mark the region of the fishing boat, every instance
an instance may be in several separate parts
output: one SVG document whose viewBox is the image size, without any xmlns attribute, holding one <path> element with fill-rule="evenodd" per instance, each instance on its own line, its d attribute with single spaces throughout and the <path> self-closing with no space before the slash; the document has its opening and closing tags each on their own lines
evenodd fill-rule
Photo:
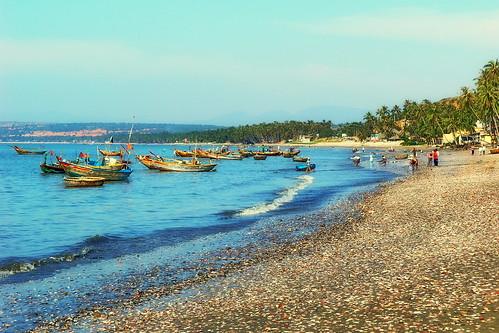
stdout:
<svg viewBox="0 0 499 333">
<path fill-rule="evenodd" d="M 491 148 L 490 150 L 490 154 L 499 154 L 499 148 Z"/>
<path fill-rule="evenodd" d="M 44 162 L 40 164 L 41 171 L 44 173 L 65 173 L 64 168 L 58 163 L 48 163 Z"/>
<path fill-rule="evenodd" d="M 191 160 L 166 159 L 158 156 L 153 157 L 149 155 L 138 155 L 136 157 L 138 161 L 148 168 L 154 170 L 174 172 L 206 172 L 214 170 L 217 164 L 205 163 L 200 163 L 195 157 Z"/>
<path fill-rule="evenodd" d="M 279 156 L 283 153 L 279 151 L 257 151 L 259 152 L 255 152 L 255 155 L 272 156 Z"/>
<path fill-rule="evenodd" d="M 70 187 L 85 187 L 98 186 L 102 186 L 106 179 L 102 177 L 66 177 L 65 176 L 64 181 L 65 186 Z"/>
<path fill-rule="evenodd" d="M 310 159 L 307 157 L 303 157 L 295 156 L 292 158 L 294 162 L 308 162 L 306 161 Z"/>
<path fill-rule="evenodd" d="M 395 155 L 395 160 L 403 160 L 408 158 L 408 154 L 406 153 L 403 153 Z"/>
<path fill-rule="evenodd" d="M 284 158 L 291 158 L 299 154 L 300 152 L 300 150 L 291 150 L 289 151 L 283 152 L 282 155 Z"/>
<path fill-rule="evenodd" d="M 194 156 L 194 152 L 191 152 L 179 150 L 174 150 L 175 155 L 179 157 L 192 157 Z"/>
<path fill-rule="evenodd" d="M 113 151 L 98 149 L 99 153 L 103 155 L 104 156 L 117 156 L 122 157 L 123 155 L 123 151 L 119 150 L 120 151 Z"/>
<path fill-rule="evenodd" d="M 77 177 L 87 176 L 94 177 L 101 177 L 108 181 L 122 181 L 127 179 L 133 171 L 127 167 L 119 170 L 113 170 L 108 168 L 102 167 L 78 164 L 72 163 L 59 159 L 59 163 L 61 164 L 64 169 L 65 173 L 70 176 Z"/>
<path fill-rule="evenodd" d="M 266 160 L 266 159 L 268 155 L 263 155 L 257 154 L 252 157 L 256 160 Z"/>
<path fill-rule="evenodd" d="M 312 163 L 308 164 L 298 165 L 296 167 L 296 171 L 311 171 L 315 169 L 316 168 L 316 164 Z"/>
<path fill-rule="evenodd" d="M 250 157 L 255 155 L 255 153 L 253 151 L 239 150 L 239 154 L 244 158 Z"/>
<path fill-rule="evenodd" d="M 46 153 L 46 150 L 42 151 L 40 150 L 28 150 L 21 148 L 17 146 L 13 146 L 13 147 L 18 154 L 23 155 L 42 155 Z"/>
</svg>

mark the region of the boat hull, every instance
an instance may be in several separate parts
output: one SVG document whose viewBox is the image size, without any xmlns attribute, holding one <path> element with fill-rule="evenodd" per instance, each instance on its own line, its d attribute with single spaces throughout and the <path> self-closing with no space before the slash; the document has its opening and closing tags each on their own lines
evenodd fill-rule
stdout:
<svg viewBox="0 0 499 333">
<path fill-rule="evenodd" d="M 295 156 L 294 158 L 293 156 L 293 161 L 296 162 L 307 162 L 308 158 L 306 157 L 301 157 Z"/>
<path fill-rule="evenodd" d="M 60 161 L 60 163 L 63 167 L 65 172 L 68 176 L 77 177 L 87 176 L 90 177 L 99 177 L 103 178 L 107 181 L 122 181 L 128 179 L 133 170 L 129 169 L 114 170 L 98 168 L 85 165 L 81 165 Z"/>
<path fill-rule="evenodd" d="M 210 164 L 192 163 L 191 161 L 175 160 L 162 161 L 157 159 L 153 159 L 149 157 L 145 156 L 137 156 L 137 159 L 145 166 L 150 169 L 155 170 L 171 172 L 206 172 L 213 171 L 217 164 Z"/>
<path fill-rule="evenodd" d="M 40 165 L 41 171 L 44 173 L 65 173 L 64 169 L 61 165 L 57 164 L 49 164 L 43 163 L 41 164 Z"/>
<path fill-rule="evenodd" d="M 252 157 L 256 160 L 266 160 L 267 156 L 268 155 L 261 155 L 257 154 L 259 155 L 255 155 Z"/>
<path fill-rule="evenodd" d="M 17 146 L 13 146 L 14 149 L 18 154 L 23 155 L 42 155 L 46 153 L 46 151 L 31 151 L 24 149 L 21 148 Z"/>
<path fill-rule="evenodd" d="M 490 150 L 490 154 L 499 154 L 499 148 L 491 148 Z"/>
<path fill-rule="evenodd" d="M 65 177 L 64 179 L 64 183 L 66 187 L 87 187 L 98 186 L 102 186 L 105 181 L 105 179 L 101 177 Z"/>
<path fill-rule="evenodd" d="M 103 155 L 104 156 L 116 156 L 121 157 L 123 156 L 123 152 L 121 151 L 110 151 L 98 149 L 99 153 Z"/>
</svg>

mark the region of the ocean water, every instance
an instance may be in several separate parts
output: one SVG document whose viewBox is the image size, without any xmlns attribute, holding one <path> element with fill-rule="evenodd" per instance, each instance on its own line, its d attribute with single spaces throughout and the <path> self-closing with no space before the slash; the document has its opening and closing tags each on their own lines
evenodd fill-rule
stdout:
<svg viewBox="0 0 499 333">
<path fill-rule="evenodd" d="M 272 228 L 272 221 L 316 211 L 343 198 L 368 189 L 397 176 L 396 167 L 381 168 L 363 161 L 360 168 L 353 167 L 350 158 L 351 150 L 338 148 L 302 148 L 301 155 L 310 157 L 317 166 L 316 171 L 307 174 L 294 171 L 296 162 L 280 157 L 269 157 L 264 161 L 256 161 L 251 158 L 240 161 L 219 161 L 215 172 L 201 173 L 166 173 L 149 170 L 134 160 L 132 166 L 133 172 L 128 181 L 108 183 L 96 188 L 64 188 L 63 175 L 42 174 L 39 167 L 42 157 L 19 155 L 8 145 L 0 144 L 0 332 L 3 325 L 8 324 L 7 331 L 20 331 L 30 329 L 39 322 L 70 314 L 91 305 L 109 302 L 118 297 L 125 297 L 135 289 L 149 287 L 153 282 L 164 283 L 175 282 L 195 274 L 185 268 L 205 254 L 229 247 L 234 248 L 255 242 L 265 228 Z M 31 144 L 22 147 L 51 150 L 67 159 L 74 159 L 81 151 L 96 155 L 96 145 L 60 144 Z M 150 151 L 171 158 L 175 148 L 187 149 L 170 145 L 136 145 L 136 154 L 146 154 Z M 147 280 L 144 276 L 157 276 Z"/>
</svg>

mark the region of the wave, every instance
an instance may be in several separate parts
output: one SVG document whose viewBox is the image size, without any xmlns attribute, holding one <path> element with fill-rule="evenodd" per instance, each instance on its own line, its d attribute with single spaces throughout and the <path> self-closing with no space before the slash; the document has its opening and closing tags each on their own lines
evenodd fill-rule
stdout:
<svg viewBox="0 0 499 333">
<path fill-rule="evenodd" d="M 309 186 L 313 182 L 314 178 L 309 175 L 303 175 L 298 177 L 299 181 L 291 187 L 286 189 L 279 193 L 279 196 L 271 202 L 258 204 L 258 205 L 245 209 L 236 214 L 236 216 L 250 216 L 262 214 L 272 211 L 277 209 L 283 205 L 292 201 L 297 194 L 302 190 Z"/>
<path fill-rule="evenodd" d="M 4 277 L 18 273 L 24 273 L 32 271 L 42 266 L 50 264 L 54 264 L 66 262 L 71 262 L 79 258 L 85 257 L 88 254 L 94 250 L 90 247 L 83 247 L 79 252 L 75 253 L 62 254 L 57 256 L 51 256 L 46 258 L 38 259 L 26 262 L 15 262 L 0 266 L 0 278 Z"/>
</svg>

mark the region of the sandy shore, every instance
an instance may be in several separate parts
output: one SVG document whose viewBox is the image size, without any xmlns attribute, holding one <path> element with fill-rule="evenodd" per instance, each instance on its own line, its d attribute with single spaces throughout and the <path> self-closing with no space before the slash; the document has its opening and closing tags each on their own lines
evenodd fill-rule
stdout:
<svg viewBox="0 0 499 333">
<path fill-rule="evenodd" d="M 441 154 L 441 166 L 433 169 L 422 168 L 413 176 L 382 188 L 353 207 L 346 222 L 325 228 L 302 240 L 281 246 L 263 260 L 244 262 L 235 269 L 215 272 L 201 283 L 188 286 L 188 296 L 165 298 L 165 293 L 136 295 L 139 301 L 120 308 L 89 311 L 36 331 L 71 330 L 118 332 L 207 332 L 230 331 L 274 332 L 417 331 L 433 332 L 448 331 L 492 331 L 499 329 L 498 311 L 499 299 L 499 183 L 498 156 L 470 156 L 468 152 L 448 153 Z"/>
</svg>

